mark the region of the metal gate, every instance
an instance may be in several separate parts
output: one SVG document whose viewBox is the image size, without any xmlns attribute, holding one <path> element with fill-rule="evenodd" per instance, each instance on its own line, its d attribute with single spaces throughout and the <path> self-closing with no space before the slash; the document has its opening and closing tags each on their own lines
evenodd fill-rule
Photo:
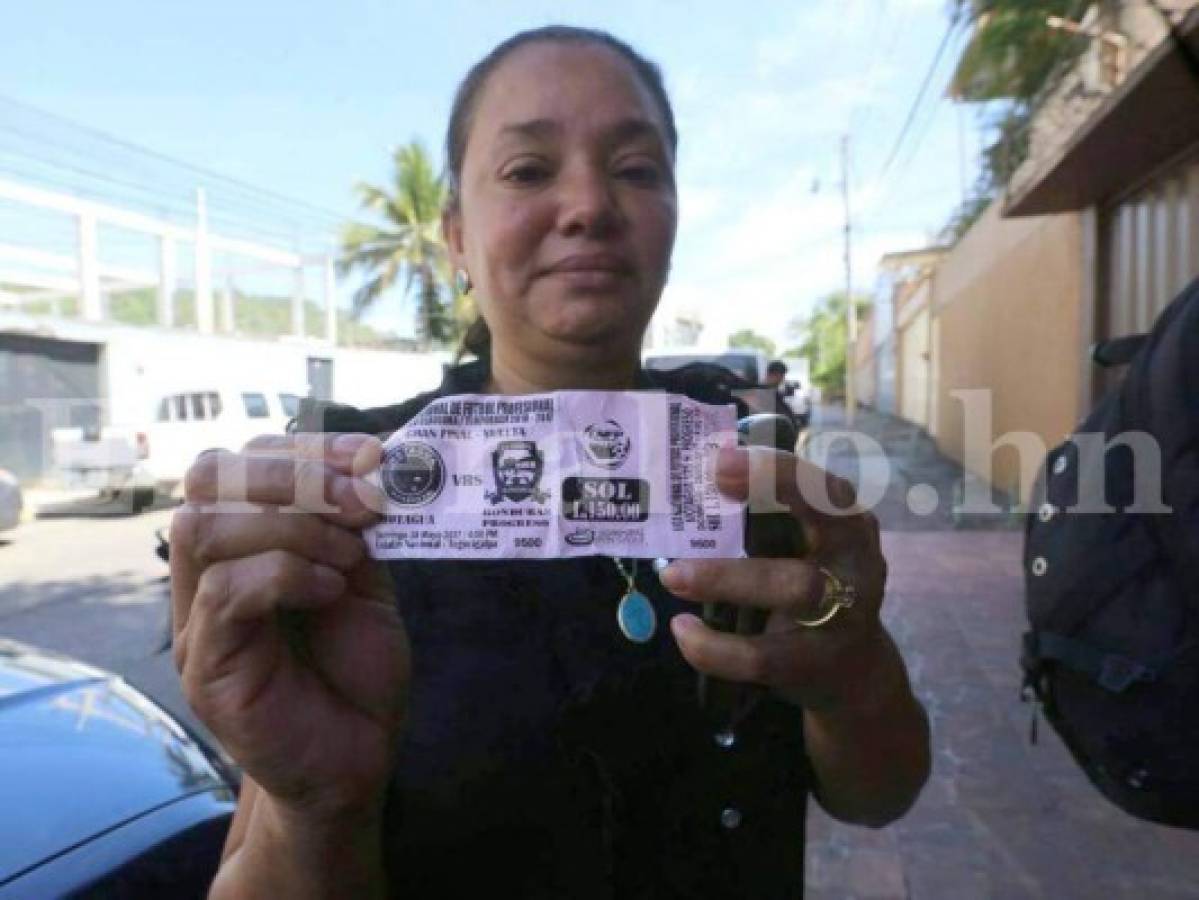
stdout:
<svg viewBox="0 0 1199 900">
<path fill-rule="evenodd" d="M 50 429 L 66 426 L 96 427 L 100 424 L 99 373 L 100 345 L 14 334 L 0 334 L 0 466 L 12 470 L 23 482 L 40 478 L 49 468 Z"/>
<path fill-rule="evenodd" d="M 1100 340 L 1147 332 L 1159 313 L 1189 284 L 1199 276 L 1199 156 L 1192 155 L 1189 160 L 1176 164 L 1106 210 L 1103 219 L 1103 240 L 1106 251 L 1106 289 L 1102 291 L 1097 310 L 1096 335 Z"/>
</svg>

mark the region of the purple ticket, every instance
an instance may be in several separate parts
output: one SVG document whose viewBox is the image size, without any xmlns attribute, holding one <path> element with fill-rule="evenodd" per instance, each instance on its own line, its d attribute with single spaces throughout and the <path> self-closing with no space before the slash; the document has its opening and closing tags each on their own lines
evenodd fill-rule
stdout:
<svg viewBox="0 0 1199 900">
<path fill-rule="evenodd" d="M 375 558 L 537 559 L 597 554 L 637 558 L 744 557 L 744 504 L 723 496 L 715 485 L 716 450 L 737 444 L 735 406 L 706 405 L 671 393 L 570 391 L 526 396 L 462 395 L 436 399 L 385 442 L 383 464 L 375 474 L 388 499 L 383 521 L 367 531 L 368 547 Z"/>
</svg>

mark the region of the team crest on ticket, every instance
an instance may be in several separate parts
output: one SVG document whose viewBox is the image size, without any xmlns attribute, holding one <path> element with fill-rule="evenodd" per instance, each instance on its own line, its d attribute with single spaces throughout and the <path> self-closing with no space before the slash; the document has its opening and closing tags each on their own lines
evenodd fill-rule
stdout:
<svg viewBox="0 0 1199 900">
<path fill-rule="evenodd" d="M 520 502 L 531 500 L 536 503 L 544 503 L 548 498 L 548 494 L 540 489 L 540 482 L 544 472 L 544 457 L 533 440 L 509 440 L 498 443 L 492 453 L 492 463 L 495 491 L 485 495 L 493 505 L 505 500 Z"/>
<path fill-rule="evenodd" d="M 385 492 L 391 500 L 401 505 L 414 506 L 427 505 L 439 496 L 445 484 L 445 465 L 438 451 L 426 443 L 406 440 L 388 449 L 383 458 L 381 466 L 381 481 Z"/>
<path fill-rule="evenodd" d="M 588 457 L 593 464 L 606 468 L 617 468 L 628 458 L 631 448 L 631 439 L 621 425 L 614 420 L 609 419 L 602 422 L 591 424 L 584 429 L 582 443 Z"/>
</svg>

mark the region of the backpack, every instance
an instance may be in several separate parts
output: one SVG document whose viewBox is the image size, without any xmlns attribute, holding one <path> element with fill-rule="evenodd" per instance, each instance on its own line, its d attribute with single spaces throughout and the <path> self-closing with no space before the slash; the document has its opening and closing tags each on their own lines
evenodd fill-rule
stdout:
<svg viewBox="0 0 1199 900">
<path fill-rule="evenodd" d="M 1026 526 L 1024 564 L 1029 629 L 1023 640 L 1024 699 L 1035 701 L 1095 786 L 1111 801 L 1134 816 L 1169 825 L 1199 829 L 1199 284 L 1198 280 L 1168 306 L 1131 361 L 1124 379 L 1086 418 L 1071 438 L 1050 452 L 1037 480 Z M 1079 433 L 1103 434 L 1105 441 L 1135 430 L 1150 434 L 1161 448 L 1161 501 L 1172 512 L 1144 512 L 1147 494 L 1130 510 L 1136 495 L 1134 455 L 1127 446 L 1115 445 L 1105 453 L 1080 452 Z M 1087 484 L 1105 485 L 1111 512 L 1072 512 Z"/>
</svg>

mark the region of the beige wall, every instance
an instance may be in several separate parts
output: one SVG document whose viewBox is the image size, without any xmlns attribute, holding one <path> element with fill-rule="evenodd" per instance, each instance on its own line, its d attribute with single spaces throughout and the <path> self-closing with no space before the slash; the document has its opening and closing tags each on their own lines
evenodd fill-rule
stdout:
<svg viewBox="0 0 1199 900">
<path fill-rule="evenodd" d="M 877 378 L 875 370 L 874 347 L 874 317 L 871 312 L 860 321 L 855 351 L 853 357 L 855 365 L 855 387 L 858 404 L 873 407 L 877 403 Z"/>
<path fill-rule="evenodd" d="M 929 411 L 930 401 L 929 382 L 931 355 L 929 310 L 926 306 L 917 310 L 899 330 L 898 359 L 898 400 L 901 417 L 927 428 L 929 424 Z"/>
<path fill-rule="evenodd" d="M 962 404 L 949 395 L 954 389 L 987 388 L 993 390 L 993 438 L 1008 431 L 1031 431 L 1050 447 L 1072 431 L 1079 415 L 1078 396 L 1081 365 L 1080 315 L 1083 272 L 1080 217 L 1074 213 L 1055 216 L 1002 219 L 996 202 L 952 251 L 933 275 L 936 345 L 934 353 L 935 438 L 945 454 L 964 462 L 964 413 Z M 1015 494 L 1019 479 L 1019 462 L 1013 451 L 1003 450 L 993 458 L 994 482 L 1002 489 Z M 1026 499 L 1030 484 L 1019 485 L 1021 498 Z"/>
</svg>

